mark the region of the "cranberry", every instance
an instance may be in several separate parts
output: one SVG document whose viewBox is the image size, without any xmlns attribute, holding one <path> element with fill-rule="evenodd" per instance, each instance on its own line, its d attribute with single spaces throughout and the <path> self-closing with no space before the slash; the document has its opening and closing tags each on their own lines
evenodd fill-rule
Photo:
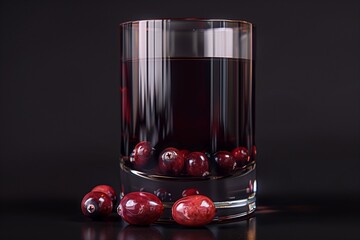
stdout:
<svg viewBox="0 0 360 240">
<path fill-rule="evenodd" d="M 236 161 L 238 165 L 238 166 L 242 166 L 246 165 L 246 162 L 249 161 L 249 155 L 248 150 L 244 147 L 237 147 L 231 152 Z"/>
<path fill-rule="evenodd" d="M 163 214 L 164 207 L 160 199 L 153 194 L 145 192 L 131 192 L 123 197 L 117 209 L 118 214 L 127 222 L 130 224 L 139 225 L 148 225 L 155 222 Z"/>
<path fill-rule="evenodd" d="M 234 170 L 236 166 L 236 161 L 234 157 L 232 156 L 230 152 L 224 151 L 220 151 L 214 154 L 214 159 L 217 164 L 220 171 L 224 173 L 228 173 Z"/>
<path fill-rule="evenodd" d="M 113 204 L 111 199 L 106 193 L 93 191 L 84 196 L 82 200 L 81 205 L 82 213 L 86 216 L 93 218 L 105 217 L 111 213 L 113 208 Z"/>
<path fill-rule="evenodd" d="M 143 142 L 138 143 L 135 147 L 132 154 L 131 153 L 130 162 L 131 162 L 137 167 L 142 167 L 146 165 L 149 161 L 151 158 L 153 150 L 151 145 L 150 142 L 145 141 L 141 141 Z"/>
<path fill-rule="evenodd" d="M 180 149 L 179 154 L 185 159 L 190 152 L 189 150 L 181 150 Z"/>
<path fill-rule="evenodd" d="M 162 188 L 160 188 L 155 191 L 154 192 L 155 195 L 162 201 L 171 201 L 172 199 L 172 194 L 164 189 Z"/>
<path fill-rule="evenodd" d="M 160 170 L 164 173 L 176 175 L 179 175 L 183 169 L 184 165 L 184 157 L 181 155 L 179 150 L 175 148 L 166 148 L 160 153 L 159 160 L 159 166 Z"/>
<path fill-rule="evenodd" d="M 98 192 L 102 192 L 108 195 L 112 201 L 114 207 L 116 205 L 117 199 L 117 195 L 115 191 L 111 186 L 107 185 L 97 185 L 99 186 L 95 186 L 91 191 Z"/>
<path fill-rule="evenodd" d="M 205 196 L 201 195 L 193 195 L 182 198 L 175 202 L 172 208 L 172 216 L 174 220 L 178 223 L 182 225 L 191 226 L 199 226 L 204 225 L 210 223 L 213 219 L 215 215 L 216 209 L 214 204 L 211 199 Z"/>
<path fill-rule="evenodd" d="M 183 189 L 182 196 L 184 197 L 194 195 L 198 195 L 200 194 L 198 190 L 195 188 L 189 188 L 184 190 Z"/>
<path fill-rule="evenodd" d="M 209 175 L 209 165 L 207 156 L 203 153 L 199 152 L 191 152 L 187 157 L 185 162 L 186 166 L 186 170 L 189 176 L 205 176 Z"/>
</svg>

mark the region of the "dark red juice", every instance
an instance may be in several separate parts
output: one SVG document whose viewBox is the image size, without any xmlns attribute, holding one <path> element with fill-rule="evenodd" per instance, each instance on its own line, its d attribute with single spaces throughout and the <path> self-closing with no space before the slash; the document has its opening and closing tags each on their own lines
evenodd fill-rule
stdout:
<svg viewBox="0 0 360 240">
<path fill-rule="evenodd" d="M 238 146 L 243 146 L 250 150 L 253 145 L 254 109 L 253 103 L 254 87 L 251 78 L 251 60 L 223 58 L 196 58 L 192 59 L 172 59 L 166 60 L 156 59 L 152 61 L 128 61 L 123 64 L 122 97 L 122 139 L 121 152 L 123 156 L 128 156 L 136 144 L 141 141 L 150 141 L 156 150 L 160 150 L 167 147 L 175 147 L 181 149 L 187 149 L 191 151 L 205 151 L 211 154 L 221 150 L 229 151 Z"/>
<path fill-rule="evenodd" d="M 121 175 L 122 181 L 128 184 L 122 186 L 123 194 L 132 191 L 142 191 L 155 192 L 161 188 L 169 198 L 164 201 L 172 202 L 178 199 L 185 188 L 197 188 L 200 192 L 219 202 L 241 201 L 255 195 L 256 188 L 255 173 L 254 117 L 254 87 L 253 76 L 254 68 L 252 60 L 227 58 L 170 58 L 162 59 L 127 61 L 122 63 L 121 102 Z M 196 177 L 187 175 L 185 164 L 183 171 L 175 175 L 161 172 L 158 167 L 160 153 L 167 148 L 173 148 L 190 152 L 201 152 L 206 155 L 209 166 L 209 173 Z M 233 169 L 222 171 L 214 159 L 215 154 L 220 151 L 227 152 L 232 161 L 236 162 Z M 139 152 L 136 146 L 145 141 L 147 146 L 151 146 L 151 155 L 146 155 L 146 162 L 140 166 L 136 164 L 134 152 Z M 245 157 L 241 160 L 234 157 L 231 152 L 239 146 L 245 149 Z M 230 216 L 229 212 L 219 213 L 219 218 L 223 215 Z M 247 202 L 246 207 L 251 205 Z"/>
</svg>

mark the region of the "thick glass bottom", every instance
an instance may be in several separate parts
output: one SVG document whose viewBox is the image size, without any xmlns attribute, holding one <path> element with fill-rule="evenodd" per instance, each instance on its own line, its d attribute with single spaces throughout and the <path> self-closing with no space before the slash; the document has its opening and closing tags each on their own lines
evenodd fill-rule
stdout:
<svg viewBox="0 0 360 240">
<path fill-rule="evenodd" d="M 256 207 L 256 189 L 257 187 L 255 170 L 256 164 L 252 163 L 248 165 L 242 170 L 226 176 L 211 176 L 204 178 L 174 177 L 154 175 L 147 174 L 143 172 L 128 168 L 121 160 L 120 168 L 121 166 L 121 186 L 120 199 L 129 192 L 142 191 L 156 194 L 162 201 L 165 207 L 164 212 L 158 222 L 172 222 L 171 208 L 174 202 L 182 197 L 183 190 L 191 188 L 195 188 L 203 195 L 207 196 L 214 201 L 216 208 L 216 215 L 213 222 L 219 222 L 239 218 L 247 215 L 255 211 Z"/>
</svg>

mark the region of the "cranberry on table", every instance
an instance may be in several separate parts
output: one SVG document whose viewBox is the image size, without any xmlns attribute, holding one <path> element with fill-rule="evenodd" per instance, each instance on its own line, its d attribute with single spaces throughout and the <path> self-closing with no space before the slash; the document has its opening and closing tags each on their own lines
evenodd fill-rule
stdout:
<svg viewBox="0 0 360 240">
<path fill-rule="evenodd" d="M 111 186 L 107 185 L 99 185 L 95 186 L 91 191 L 94 192 L 102 192 L 108 195 L 112 201 L 113 202 L 113 206 L 115 206 L 117 201 L 117 195 L 115 191 Z"/>
<path fill-rule="evenodd" d="M 204 153 L 200 152 L 192 152 L 187 156 L 185 161 L 186 169 L 187 174 L 191 176 L 205 176 L 209 175 L 209 165 L 207 156 Z"/>
<path fill-rule="evenodd" d="M 162 214 L 164 209 L 163 205 L 159 198 L 153 194 L 145 192 L 131 192 L 123 197 L 117 209 L 118 214 L 127 222 L 134 225 L 148 225 L 157 221 Z"/>
<path fill-rule="evenodd" d="M 183 197 L 194 195 L 198 195 L 201 193 L 197 190 L 199 189 L 193 188 L 189 188 L 184 190 L 183 189 L 182 196 Z"/>
<path fill-rule="evenodd" d="M 238 165 L 238 166 L 242 166 L 246 165 L 246 164 L 249 160 L 249 155 L 248 150 L 244 147 L 237 147 L 231 152 L 236 161 Z"/>
<path fill-rule="evenodd" d="M 136 145 L 131 155 L 130 160 L 136 167 L 142 167 L 146 165 L 149 161 L 151 158 L 153 150 L 150 142 L 144 141 L 142 141 Z"/>
<path fill-rule="evenodd" d="M 159 168 L 163 173 L 175 175 L 179 175 L 182 171 L 184 167 L 184 157 L 181 155 L 179 150 L 175 148 L 165 148 L 160 154 L 159 159 Z"/>
<path fill-rule="evenodd" d="M 221 172 L 225 173 L 229 173 L 235 169 L 237 164 L 235 159 L 230 152 L 224 151 L 220 151 L 214 154 L 214 159 L 220 171 Z"/>
<path fill-rule="evenodd" d="M 111 199 L 106 193 L 93 191 L 84 196 L 81 203 L 81 207 L 82 213 L 86 216 L 93 218 L 97 218 L 104 217 L 108 215 L 112 212 L 113 206 L 112 200 Z"/>
<path fill-rule="evenodd" d="M 154 193 L 161 201 L 165 201 L 165 202 L 173 200 L 172 199 L 172 194 L 165 189 L 164 188 L 160 188 L 156 190 L 155 189 Z"/>
<path fill-rule="evenodd" d="M 182 198 L 175 202 L 172 208 L 172 216 L 175 221 L 179 224 L 187 226 L 201 226 L 210 223 L 213 219 L 216 213 L 216 209 L 214 204 L 211 199 L 205 196 L 201 195 L 193 195 Z"/>
</svg>

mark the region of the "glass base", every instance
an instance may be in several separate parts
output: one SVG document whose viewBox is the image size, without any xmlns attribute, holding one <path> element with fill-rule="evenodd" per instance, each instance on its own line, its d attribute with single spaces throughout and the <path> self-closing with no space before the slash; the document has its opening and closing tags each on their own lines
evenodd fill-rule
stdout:
<svg viewBox="0 0 360 240">
<path fill-rule="evenodd" d="M 171 207 L 175 201 L 182 197 L 183 190 L 191 188 L 195 188 L 203 195 L 207 196 L 214 201 L 216 209 L 216 215 L 213 221 L 220 222 L 243 217 L 255 211 L 256 207 L 256 190 L 257 186 L 256 179 L 255 162 L 248 165 L 240 171 L 235 172 L 231 175 L 223 176 L 211 176 L 204 178 L 173 177 L 147 174 L 136 170 L 130 169 L 121 161 L 120 168 L 121 166 L 121 187 L 120 198 L 130 192 L 143 191 L 153 193 L 161 199 L 165 207 L 164 212 L 158 222 L 164 223 L 173 221 L 171 214 Z"/>
</svg>

